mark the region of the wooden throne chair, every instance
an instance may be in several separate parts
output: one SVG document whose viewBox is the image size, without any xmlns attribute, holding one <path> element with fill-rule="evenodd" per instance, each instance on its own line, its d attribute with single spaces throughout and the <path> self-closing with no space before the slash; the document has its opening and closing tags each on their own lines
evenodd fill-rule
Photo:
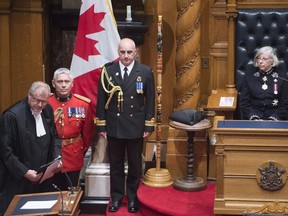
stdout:
<svg viewBox="0 0 288 216">
<path fill-rule="evenodd" d="M 241 86 L 243 82 L 245 73 L 254 72 L 253 59 L 258 49 L 264 46 L 270 46 L 275 49 L 280 62 L 278 68 L 279 71 L 287 71 L 288 63 L 288 9 L 247 9 L 245 10 L 239 10 L 236 20 L 235 56 L 235 83 L 239 98 L 241 91 Z M 241 119 L 241 111 L 238 102 L 234 115 L 234 119 Z"/>
</svg>

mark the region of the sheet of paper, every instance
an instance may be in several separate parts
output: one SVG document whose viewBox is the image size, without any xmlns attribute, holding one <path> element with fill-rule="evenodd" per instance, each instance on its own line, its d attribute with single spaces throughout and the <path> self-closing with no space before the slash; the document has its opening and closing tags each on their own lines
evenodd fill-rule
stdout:
<svg viewBox="0 0 288 216">
<path fill-rule="evenodd" d="M 49 209 L 53 207 L 57 201 L 58 200 L 49 200 L 47 201 L 29 201 L 24 204 L 21 208 L 22 209 Z"/>
<path fill-rule="evenodd" d="M 235 97 L 221 97 L 220 100 L 219 106 L 221 107 L 222 106 L 233 106 L 234 98 Z"/>
</svg>

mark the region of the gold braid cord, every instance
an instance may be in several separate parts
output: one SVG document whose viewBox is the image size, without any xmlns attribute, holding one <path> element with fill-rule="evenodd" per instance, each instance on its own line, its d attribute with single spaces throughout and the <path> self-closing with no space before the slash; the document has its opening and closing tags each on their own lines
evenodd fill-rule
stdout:
<svg viewBox="0 0 288 216">
<path fill-rule="evenodd" d="M 59 108 L 61 107 L 57 108 L 54 112 L 54 119 L 55 123 L 59 120 L 60 116 L 61 118 L 63 113 L 63 108 Z"/>
<path fill-rule="evenodd" d="M 104 90 L 109 96 L 109 97 L 105 105 L 105 109 L 108 109 L 109 104 L 115 92 L 119 91 L 118 96 L 118 110 L 122 112 L 123 110 L 123 92 L 120 86 L 115 86 L 110 80 L 108 76 L 108 75 L 107 71 L 105 67 L 102 68 L 101 78 L 101 82 Z M 104 76 L 104 74 L 109 86 L 113 87 L 112 88 L 111 90 L 108 90 L 105 85 Z"/>
<path fill-rule="evenodd" d="M 59 119 L 59 124 L 63 130 L 64 126 L 64 119 L 63 108 L 60 107 L 58 108 L 54 111 L 54 119 L 55 125 L 58 121 Z"/>
</svg>

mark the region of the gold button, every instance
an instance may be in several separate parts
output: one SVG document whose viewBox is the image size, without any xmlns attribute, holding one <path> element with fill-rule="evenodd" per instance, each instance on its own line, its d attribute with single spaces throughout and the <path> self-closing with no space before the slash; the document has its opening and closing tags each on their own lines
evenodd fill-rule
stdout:
<svg viewBox="0 0 288 216">
<path fill-rule="evenodd" d="M 134 99 L 133 95 L 132 97 L 131 95 L 131 99 Z"/>
<path fill-rule="evenodd" d="M 117 116 L 120 116 L 120 113 L 117 113 Z"/>
<path fill-rule="evenodd" d="M 132 108 L 134 108 L 134 105 L 129 106 Z"/>
</svg>

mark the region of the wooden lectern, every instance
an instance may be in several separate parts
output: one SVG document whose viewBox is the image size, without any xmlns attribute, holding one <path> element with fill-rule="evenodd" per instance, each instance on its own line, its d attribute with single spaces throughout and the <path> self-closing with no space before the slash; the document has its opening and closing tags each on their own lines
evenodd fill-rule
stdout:
<svg viewBox="0 0 288 216">
<path fill-rule="evenodd" d="M 216 148 L 215 152 L 217 167 L 217 179 L 216 192 L 214 206 L 214 214 L 241 215 L 246 212 L 261 212 L 278 214 L 283 213 L 288 214 L 288 186 L 287 182 L 288 160 L 288 121 L 257 121 L 225 120 L 224 117 L 215 117 L 213 127 L 213 131 L 216 136 Z M 275 208 L 268 207 L 273 205 Z"/>
<path fill-rule="evenodd" d="M 25 194 L 15 195 L 8 208 L 4 215 L 5 216 L 11 216 L 11 215 L 15 216 L 19 215 L 24 216 L 47 215 L 53 215 L 78 216 L 80 212 L 79 207 L 79 203 L 82 196 L 82 191 L 80 187 L 79 189 L 75 190 L 71 194 L 71 191 L 62 191 L 62 196 L 60 192 L 51 192 L 43 193 Z M 47 201 L 50 200 L 57 200 L 56 204 L 54 204 L 52 208 L 48 209 L 20 209 L 24 204 L 30 201 L 35 201 L 39 202 L 43 201 Z M 62 198 L 63 196 L 63 209 L 62 207 Z M 62 209 L 64 210 L 62 214 Z"/>
</svg>

